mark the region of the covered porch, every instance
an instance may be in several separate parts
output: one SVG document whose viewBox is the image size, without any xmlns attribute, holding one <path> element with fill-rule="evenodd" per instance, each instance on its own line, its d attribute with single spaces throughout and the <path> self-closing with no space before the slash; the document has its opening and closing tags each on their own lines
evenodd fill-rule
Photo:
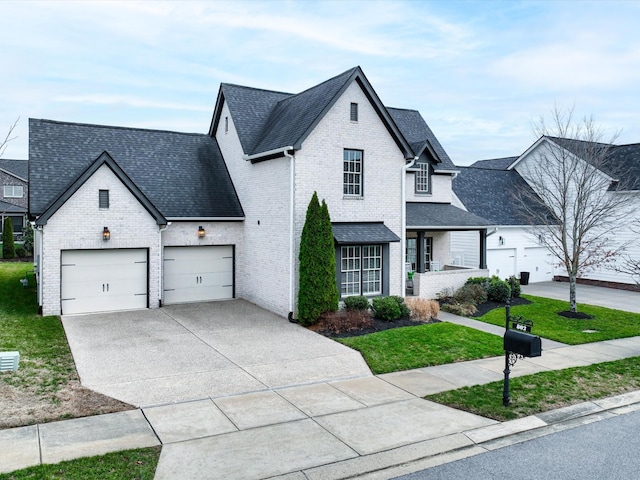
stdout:
<svg viewBox="0 0 640 480">
<path fill-rule="evenodd" d="M 437 294 L 449 290 L 454 291 L 464 284 L 469 277 L 488 275 L 486 263 L 487 254 L 486 241 L 487 229 L 493 225 L 487 220 L 449 204 L 407 202 L 406 250 L 405 267 L 407 278 L 406 295 L 427 298 L 436 298 Z M 455 264 L 451 257 L 450 236 L 451 231 L 479 231 L 479 264 L 471 268 Z"/>
</svg>

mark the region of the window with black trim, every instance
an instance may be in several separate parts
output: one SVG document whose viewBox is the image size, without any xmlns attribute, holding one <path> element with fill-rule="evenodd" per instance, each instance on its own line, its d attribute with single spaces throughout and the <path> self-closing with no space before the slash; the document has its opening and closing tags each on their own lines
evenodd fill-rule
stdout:
<svg viewBox="0 0 640 480">
<path fill-rule="evenodd" d="M 359 150 L 355 150 L 345 149 L 343 155 L 343 194 L 349 196 L 363 196 L 363 151 Z"/>
<path fill-rule="evenodd" d="M 431 193 L 431 164 L 424 162 L 415 164 L 420 168 L 415 174 L 415 189 L 416 193 Z"/>
<path fill-rule="evenodd" d="M 108 209 L 109 207 L 109 190 L 99 190 L 99 208 L 104 209 Z"/>
<path fill-rule="evenodd" d="M 351 103 L 350 106 L 350 119 L 353 123 L 358 121 L 358 104 L 356 103 Z"/>
</svg>

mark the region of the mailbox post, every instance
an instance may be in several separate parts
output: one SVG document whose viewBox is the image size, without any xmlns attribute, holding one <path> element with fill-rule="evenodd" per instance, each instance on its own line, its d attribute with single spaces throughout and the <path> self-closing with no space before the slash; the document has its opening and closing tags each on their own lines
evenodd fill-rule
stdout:
<svg viewBox="0 0 640 480">
<path fill-rule="evenodd" d="M 529 357 L 527 358 L 541 356 L 541 338 L 530 333 L 533 322 L 530 320 L 525 320 L 520 316 L 512 318 L 510 314 L 510 297 L 506 303 L 506 313 L 504 343 L 505 357 L 505 362 L 503 392 L 503 406 L 509 406 L 511 402 L 509 381 L 510 371 L 510 367 L 514 366 L 518 358 Z"/>
</svg>

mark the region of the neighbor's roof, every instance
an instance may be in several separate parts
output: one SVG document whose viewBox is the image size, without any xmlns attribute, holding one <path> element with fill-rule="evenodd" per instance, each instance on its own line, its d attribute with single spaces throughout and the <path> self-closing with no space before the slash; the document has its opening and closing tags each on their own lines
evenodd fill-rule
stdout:
<svg viewBox="0 0 640 480">
<path fill-rule="evenodd" d="M 484 162 L 477 162 L 471 167 L 462 167 L 459 174 L 453 179 L 452 186 L 454 192 L 469 212 L 482 216 L 496 225 L 528 225 L 532 224 L 522 210 L 518 207 L 519 203 L 516 196 L 517 192 L 527 190 L 531 195 L 535 195 L 530 187 L 516 170 L 500 170 L 496 168 L 475 168 L 476 164 Z M 540 207 L 551 217 L 546 208 Z M 497 159 L 508 165 L 504 159 Z"/>
<path fill-rule="evenodd" d="M 494 159 L 483 160 L 477 161 L 470 165 L 470 167 L 477 168 L 496 170 L 506 170 L 513 162 L 520 157 L 515 156 L 513 157 L 509 157 Z"/>
<path fill-rule="evenodd" d="M 29 119 L 29 210 L 31 215 L 40 215 L 76 181 L 103 152 L 107 152 L 152 204 L 167 218 L 237 218 L 245 216 L 215 139 L 207 135 L 61 122 L 48 120 Z"/>
<path fill-rule="evenodd" d="M 243 150 L 246 155 L 258 158 L 263 154 L 288 147 L 299 149 L 306 138 L 348 87 L 355 81 L 360 85 L 392 137 L 407 159 L 415 156 L 414 148 L 422 146 L 412 145 L 396 123 L 391 113 L 382 103 L 359 66 L 355 67 L 339 75 L 297 94 L 269 91 L 222 83 L 219 93 L 209 134 L 213 135 L 220 120 L 223 105 L 226 101 L 238 133 Z M 424 145 L 426 136 L 420 139 Z"/>
<path fill-rule="evenodd" d="M 361 222 L 341 223 L 337 222 L 332 224 L 332 230 L 335 241 L 339 244 L 345 244 L 382 243 L 397 242 L 401 240 L 397 235 L 381 222 Z"/>
<path fill-rule="evenodd" d="M 28 161 L 24 160 L 0 159 L 0 169 L 24 181 L 28 181 Z"/>
<path fill-rule="evenodd" d="M 402 133 L 410 144 L 416 156 L 421 156 L 427 151 L 435 161 L 434 171 L 456 171 L 458 170 L 422 116 L 417 110 L 403 109 L 387 107 L 387 109 Z"/>
<path fill-rule="evenodd" d="M 450 204 L 440 203 L 429 203 L 409 202 L 406 206 L 406 221 L 407 229 L 416 228 L 425 228 L 455 230 L 461 230 L 483 228 L 487 228 L 493 225 L 490 221 L 472 213 L 465 211 Z"/>
</svg>

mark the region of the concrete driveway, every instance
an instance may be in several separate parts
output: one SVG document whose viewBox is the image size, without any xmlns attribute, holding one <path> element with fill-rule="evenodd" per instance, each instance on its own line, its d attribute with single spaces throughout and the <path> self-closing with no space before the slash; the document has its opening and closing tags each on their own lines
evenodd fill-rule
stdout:
<svg viewBox="0 0 640 480">
<path fill-rule="evenodd" d="M 373 375 L 359 353 L 243 300 L 169 306 L 159 309 L 62 317 L 62 321 L 81 381 L 83 386 L 139 407 L 207 398 L 214 398 L 277 388 Z"/>
<path fill-rule="evenodd" d="M 576 297 L 578 303 L 598 306 L 631 312 L 640 313 L 640 292 L 629 291 L 581 284 L 576 284 Z M 522 286 L 522 293 L 548 298 L 569 301 L 569 282 L 554 282 L 550 281 L 546 282 L 533 283 L 526 286 Z"/>
</svg>

